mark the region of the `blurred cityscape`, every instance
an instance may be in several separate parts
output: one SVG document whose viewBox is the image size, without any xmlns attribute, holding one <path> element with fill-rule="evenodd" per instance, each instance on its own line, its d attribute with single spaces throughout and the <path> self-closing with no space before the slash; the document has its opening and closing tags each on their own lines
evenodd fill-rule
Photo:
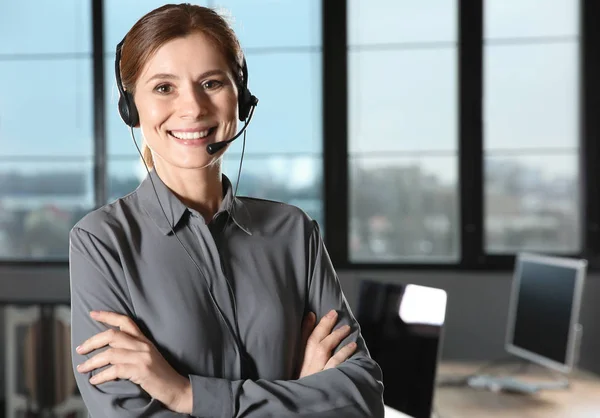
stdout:
<svg viewBox="0 0 600 418">
<path fill-rule="evenodd" d="M 366 169 L 357 168 L 352 171 L 351 186 L 351 253 L 354 261 L 415 262 L 458 261 L 460 253 L 458 186 L 424 170 L 420 165 Z M 486 251 L 490 253 L 512 253 L 523 250 L 546 252 L 575 252 L 579 249 L 580 235 L 579 193 L 577 178 L 557 175 L 548 178 L 543 171 L 515 160 L 501 160 L 487 159 L 485 167 L 484 196 Z"/>
<path fill-rule="evenodd" d="M 455 260 L 459 258 L 459 218 L 458 185 L 425 170 L 420 165 L 384 166 L 366 169 L 353 162 L 350 166 L 350 204 L 349 211 L 351 260 L 358 262 L 374 262 Z M 580 238 L 578 178 L 563 176 L 547 177 L 542 171 L 515 160 L 505 159 L 501 160 L 487 159 L 485 169 L 485 239 L 487 251 L 497 253 L 525 250 L 560 252 L 578 251 Z M 7 259 L 66 259 L 68 252 L 68 233 L 73 224 L 93 208 L 93 191 L 89 172 L 53 170 L 47 173 L 27 174 L 12 172 L 0 174 L 0 257 Z M 284 180 L 285 176 L 247 171 L 243 173 L 237 195 L 258 197 L 286 202 L 298 206 L 323 225 L 322 190 L 321 176 L 312 176 L 312 180 L 303 186 L 291 188 Z M 128 177 L 109 177 L 109 201 L 131 192 L 139 185 L 140 179 L 132 175 Z"/>
</svg>

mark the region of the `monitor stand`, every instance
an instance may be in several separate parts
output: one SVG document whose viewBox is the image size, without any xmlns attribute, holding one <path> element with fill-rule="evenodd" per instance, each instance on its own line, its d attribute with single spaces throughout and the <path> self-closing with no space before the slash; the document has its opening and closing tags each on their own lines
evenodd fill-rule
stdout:
<svg viewBox="0 0 600 418">
<path fill-rule="evenodd" d="M 518 394 L 534 394 L 543 390 L 561 390 L 568 389 L 570 385 L 568 377 L 563 375 L 558 379 L 535 381 L 526 378 L 520 379 L 506 373 L 494 375 L 490 374 L 484 374 L 482 369 L 481 372 L 475 374 L 467 377 L 465 383 L 468 386 L 473 388 L 490 390 L 494 392 L 506 392 Z M 579 359 L 580 347 L 583 328 L 580 324 L 576 324 L 575 331 L 575 355 L 574 364 L 577 364 Z M 519 358 L 513 359 L 521 363 L 520 371 L 523 371 L 531 366 L 544 367 L 536 365 L 524 359 Z M 548 370 L 549 372 L 554 374 L 555 372 Z"/>
<path fill-rule="evenodd" d="M 534 394 L 542 390 L 557 390 L 566 389 L 570 386 L 568 379 L 540 382 L 531 382 L 508 376 L 497 376 L 486 374 L 482 374 L 473 376 L 467 379 L 467 386 L 478 389 L 486 389 L 495 392 L 504 392 L 527 395 Z"/>
<path fill-rule="evenodd" d="M 570 384 L 567 375 L 558 373 L 524 359 L 512 357 L 495 360 L 481 367 L 473 373 L 460 376 L 447 376 L 438 378 L 436 386 L 470 387 L 476 389 L 527 395 L 536 393 L 543 390 L 563 390 L 569 388 Z M 530 368 L 534 366 L 540 369 L 532 372 Z M 490 369 L 496 369 L 493 373 Z M 515 365 L 519 368 L 510 367 Z"/>
</svg>

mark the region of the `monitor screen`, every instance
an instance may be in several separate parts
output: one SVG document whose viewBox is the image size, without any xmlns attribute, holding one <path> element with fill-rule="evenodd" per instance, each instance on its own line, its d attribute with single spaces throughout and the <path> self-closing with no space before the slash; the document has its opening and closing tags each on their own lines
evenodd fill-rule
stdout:
<svg viewBox="0 0 600 418">
<path fill-rule="evenodd" d="M 573 367 L 576 346 L 579 308 L 586 265 L 585 260 L 578 260 L 555 257 L 539 256 L 531 254 L 520 254 L 516 260 L 507 337 L 507 351 L 515 355 L 560 371 L 567 372 Z"/>
</svg>

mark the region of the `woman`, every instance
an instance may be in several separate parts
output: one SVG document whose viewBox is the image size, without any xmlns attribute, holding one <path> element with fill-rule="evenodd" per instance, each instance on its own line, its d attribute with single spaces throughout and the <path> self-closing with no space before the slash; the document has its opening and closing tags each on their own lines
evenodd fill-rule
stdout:
<svg viewBox="0 0 600 418">
<path fill-rule="evenodd" d="M 147 14 L 132 27 L 118 51 L 117 68 L 121 113 L 127 125 L 141 127 L 144 139 L 144 160 L 152 170 L 136 191 L 85 216 L 72 230 L 70 256 L 73 363 L 79 389 L 92 416 L 127 417 L 175 417 L 181 413 L 199 417 L 383 416 L 381 371 L 368 352 L 356 321 L 347 304 L 321 238 L 317 224 L 295 207 L 276 202 L 235 196 L 230 181 L 221 173 L 222 151 L 207 153 L 207 146 L 229 140 L 236 133 L 238 117 L 247 121 L 248 110 L 257 104 L 246 88 L 247 74 L 239 42 L 225 21 L 211 9 L 188 5 L 166 5 Z M 303 321 L 307 312 L 316 312 Z M 323 317 L 315 328 L 316 317 Z"/>
</svg>

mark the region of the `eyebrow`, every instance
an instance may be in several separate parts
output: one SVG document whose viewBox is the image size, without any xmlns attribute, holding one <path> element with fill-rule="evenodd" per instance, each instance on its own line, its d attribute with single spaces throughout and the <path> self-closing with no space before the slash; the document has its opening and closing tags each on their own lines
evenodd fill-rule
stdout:
<svg viewBox="0 0 600 418">
<path fill-rule="evenodd" d="M 158 73 L 149 78 L 146 82 L 147 84 L 155 80 L 175 80 L 180 78 L 174 74 L 166 73 Z M 210 70 L 202 74 L 199 78 L 204 78 L 215 75 L 223 75 L 227 73 L 220 69 L 213 69 L 215 70 Z"/>
</svg>

